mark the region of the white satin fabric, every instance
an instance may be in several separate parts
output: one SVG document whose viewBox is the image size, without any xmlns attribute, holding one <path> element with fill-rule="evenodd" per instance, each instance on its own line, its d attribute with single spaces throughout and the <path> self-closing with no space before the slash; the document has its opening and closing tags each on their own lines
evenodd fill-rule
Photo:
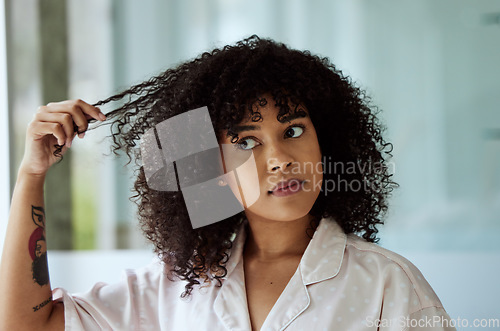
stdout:
<svg viewBox="0 0 500 331">
<path fill-rule="evenodd" d="M 331 219 L 322 219 L 301 260 L 298 268 L 266 319 L 261 330 L 456 330 L 446 326 L 450 321 L 437 296 L 417 268 L 404 258 L 375 244 L 369 243 L 354 235 L 345 235 L 339 225 Z M 181 281 L 170 281 L 164 274 L 162 264 L 156 263 L 142 269 L 126 271 L 122 280 L 113 286 L 98 282 L 88 293 L 70 295 L 63 289 L 54 289 L 54 299 L 64 302 L 65 310 L 65 325 L 68 330 L 251 330 L 246 298 L 242 252 L 246 235 L 243 227 L 237 237 L 227 267 L 228 271 L 221 288 L 215 284 L 199 289 L 195 287 L 189 300 L 179 298 L 186 284 Z"/>
</svg>

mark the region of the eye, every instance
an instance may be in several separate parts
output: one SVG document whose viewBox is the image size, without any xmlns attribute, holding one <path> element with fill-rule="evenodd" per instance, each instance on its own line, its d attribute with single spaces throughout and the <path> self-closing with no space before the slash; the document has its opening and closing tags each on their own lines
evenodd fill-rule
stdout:
<svg viewBox="0 0 500 331">
<path fill-rule="evenodd" d="M 235 147 L 242 150 L 250 150 L 260 145 L 260 144 L 255 137 L 245 137 L 240 139 L 235 143 Z M 285 137 L 288 138 L 297 138 L 301 136 L 305 130 L 305 126 L 300 124 L 295 124 L 295 125 L 288 127 L 285 131 Z"/>
<path fill-rule="evenodd" d="M 255 139 L 250 137 L 240 139 L 236 144 L 236 147 L 243 150 L 248 150 L 252 149 L 258 145 L 258 143 Z"/>
<path fill-rule="evenodd" d="M 296 138 L 302 135 L 304 131 L 304 128 L 305 127 L 296 125 L 296 126 L 289 127 L 285 132 L 285 136 L 289 138 Z"/>
</svg>

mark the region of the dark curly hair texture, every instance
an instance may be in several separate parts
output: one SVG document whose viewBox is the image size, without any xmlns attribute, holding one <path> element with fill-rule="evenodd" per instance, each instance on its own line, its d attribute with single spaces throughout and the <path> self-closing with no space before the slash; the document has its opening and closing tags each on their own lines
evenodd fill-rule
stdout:
<svg viewBox="0 0 500 331">
<path fill-rule="evenodd" d="M 197 229 L 192 228 L 181 192 L 156 191 L 149 188 L 141 164 L 138 143 L 143 133 L 162 121 L 192 109 L 207 106 L 216 132 L 231 135 L 231 129 L 250 114 L 253 121 L 261 121 L 259 106 L 268 101 L 261 99 L 264 94 L 271 95 L 279 108 L 278 121 L 301 106 L 305 106 L 316 129 L 323 159 L 336 164 L 352 165 L 348 170 L 337 173 L 325 171 L 322 191 L 310 213 L 317 218 L 330 217 L 336 219 L 346 233 L 356 233 L 368 241 L 378 242 L 376 225 L 383 224 L 382 218 L 388 209 L 387 199 L 396 184 L 392 180 L 388 165 L 392 145 L 385 142 L 381 134 L 384 129 L 376 117 L 378 109 L 370 104 L 370 98 L 327 59 L 313 55 L 308 51 L 293 50 L 282 44 L 269 39 L 262 39 L 254 35 L 235 44 L 204 53 L 195 59 L 168 70 L 123 92 L 98 102 L 96 106 L 120 101 L 106 116 L 111 128 L 114 152 L 123 151 L 138 167 L 133 199 L 137 204 L 140 223 L 145 235 L 155 245 L 155 251 L 166 265 L 171 266 L 167 276 L 187 281 L 182 297 L 190 296 L 194 285 L 206 284 L 216 279 L 221 286 L 221 280 L 227 273 L 226 264 L 229 259 L 234 236 L 246 218 L 243 212 L 219 222 Z M 325 188 L 325 182 L 333 180 L 336 184 L 357 182 L 363 184 L 362 189 L 337 189 L 330 193 Z"/>
</svg>

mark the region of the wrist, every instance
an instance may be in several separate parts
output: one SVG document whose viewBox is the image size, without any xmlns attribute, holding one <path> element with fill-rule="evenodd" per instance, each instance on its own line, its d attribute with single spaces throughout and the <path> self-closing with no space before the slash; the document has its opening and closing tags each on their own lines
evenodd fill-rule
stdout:
<svg viewBox="0 0 500 331">
<path fill-rule="evenodd" d="M 35 183 L 39 182 L 43 184 L 45 180 L 46 174 L 46 173 L 37 174 L 32 172 L 28 171 L 22 167 L 18 170 L 17 178 L 17 182 L 28 180 L 33 183 Z"/>
</svg>

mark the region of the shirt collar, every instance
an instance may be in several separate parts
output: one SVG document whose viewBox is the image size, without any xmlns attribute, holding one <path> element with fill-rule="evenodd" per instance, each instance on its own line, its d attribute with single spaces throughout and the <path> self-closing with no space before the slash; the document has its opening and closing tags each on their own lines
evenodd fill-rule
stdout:
<svg viewBox="0 0 500 331">
<path fill-rule="evenodd" d="M 318 226 L 301 259 L 299 266 L 304 285 L 308 285 L 328 279 L 336 276 L 340 270 L 343 259 L 347 236 L 335 220 L 326 218 L 323 218 Z M 233 242 L 233 246 L 230 257 L 226 266 L 227 272 L 226 277 L 229 277 L 242 257 L 246 236 L 246 222 L 244 222 Z"/>
<path fill-rule="evenodd" d="M 322 219 L 303 255 L 300 264 L 300 269 L 303 281 L 305 285 L 309 285 L 318 282 L 334 277 L 339 273 L 343 259 L 347 237 L 337 222 L 331 219 Z"/>
</svg>

